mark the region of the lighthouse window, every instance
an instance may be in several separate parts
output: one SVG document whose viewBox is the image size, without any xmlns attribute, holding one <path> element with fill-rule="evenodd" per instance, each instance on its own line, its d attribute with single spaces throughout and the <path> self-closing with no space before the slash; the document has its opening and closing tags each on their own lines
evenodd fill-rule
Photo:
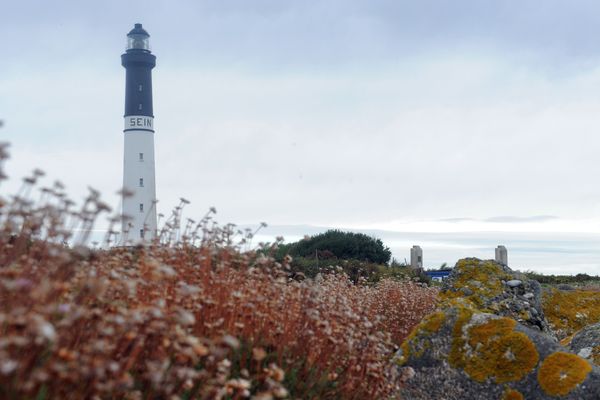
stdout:
<svg viewBox="0 0 600 400">
<path fill-rule="evenodd" d="M 144 159 L 144 153 L 139 153 L 139 161 L 143 161 Z"/>
<path fill-rule="evenodd" d="M 144 229 L 140 229 L 140 238 L 144 238 Z"/>
<path fill-rule="evenodd" d="M 141 204 L 140 202 L 139 207 L 140 212 L 143 212 L 144 211 L 144 207 L 142 202 Z"/>
<path fill-rule="evenodd" d="M 143 178 L 139 178 L 139 186 L 142 187 L 144 186 L 144 183 Z"/>
<path fill-rule="evenodd" d="M 142 92 L 143 89 L 143 85 L 140 84 L 138 87 L 139 92 Z"/>
<path fill-rule="evenodd" d="M 140 103 L 138 107 L 139 110 L 142 110 L 142 103 Z"/>
</svg>

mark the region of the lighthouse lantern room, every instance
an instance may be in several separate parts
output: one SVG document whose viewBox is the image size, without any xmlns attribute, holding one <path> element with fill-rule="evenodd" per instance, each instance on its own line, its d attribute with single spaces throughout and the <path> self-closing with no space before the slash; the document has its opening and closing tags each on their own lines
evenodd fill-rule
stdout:
<svg viewBox="0 0 600 400">
<path fill-rule="evenodd" d="M 150 35 L 143 29 L 142 24 L 137 23 L 127 36 L 127 45 L 126 52 L 121 57 L 122 65 L 126 70 L 125 112 L 124 117 L 124 155 L 122 213 L 122 232 L 121 239 L 122 245 L 130 245 L 150 242 L 156 235 L 157 227 L 155 175 L 154 136 L 154 121 L 152 97 L 152 83 L 151 72 L 156 63 L 156 57 L 151 54 L 149 40 Z"/>
</svg>

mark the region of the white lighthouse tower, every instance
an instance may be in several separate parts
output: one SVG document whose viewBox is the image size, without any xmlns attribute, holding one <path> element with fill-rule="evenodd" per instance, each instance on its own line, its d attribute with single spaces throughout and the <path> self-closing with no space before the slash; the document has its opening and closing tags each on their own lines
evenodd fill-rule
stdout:
<svg viewBox="0 0 600 400">
<path fill-rule="evenodd" d="M 155 175 L 153 107 L 152 96 L 152 85 L 151 72 L 156 63 L 156 57 L 151 53 L 149 43 L 149 34 L 143 29 L 142 24 L 135 24 L 134 28 L 127 34 L 127 50 L 121 57 L 122 64 L 126 71 L 126 81 L 124 127 L 124 156 L 122 214 L 123 218 L 121 239 L 122 245 L 146 243 L 152 240 L 156 236 L 157 226 Z"/>
</svg>

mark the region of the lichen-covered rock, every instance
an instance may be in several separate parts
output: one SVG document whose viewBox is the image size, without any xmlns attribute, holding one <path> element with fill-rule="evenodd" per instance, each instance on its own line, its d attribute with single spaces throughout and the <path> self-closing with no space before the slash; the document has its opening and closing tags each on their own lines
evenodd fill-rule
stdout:
<svg viewBox="0 0 600 400">
<path fill-rule="evenodd" d="M 557 335 L 559 339 L 567 338 L 566 344 L 570 336 L 590 325 L 595 324 L 600 322 L 600 292 L 591 290 L 578 289 L 570 290 L 562 290 L 552 289 L 544 292 L 543 297 L 543 306 L 546 317 L 550 325 Z"/>
<path fill-rule="evenodd" d="M 447 302 L 443 308 L 425 318 L 402 345 L 396 356 L 396 362 L 403 368 L 411 368 L 411 379 L 406 381 L 403 391 L 404 398 L 417 399 L 468 399 L 472 400 L 511 399 L 600 399 L 600 370 L 581 357 L 570 353 L 538 329 L 533 329 L 518 323 L 513 319 L 482 312 L 469 300 L 458 298 Z"/>
<path fill-rule="evenodd" d="M 568 349 L 572 352 L 584 358 L 589 360 L 596 365 L 600 367 L 600 323 L 591 325 L 581 330 L 572 337 L 568 345 Z"/>
<path fill-rule="evenodd" d="M 501 316 L 509 317 L 528 327 L 540 330 L 555 339 L 554 334 L 544 315 L 542 308 L 541 286 L 537 281 L 529 279 L 524 275 L 491 260 L 480 260 L 476 258 L 466 258 L 458 261 L 451 274 L 445 282 L 441 296 L 442 300 L 458 298 L 464 298 L 472 302 L 479 310 Z"/>
<path fill-rule="evenodd" d="M 559 344 L 544 315 L 541 302 L 541 289 L 540 284 L 495 262 L 472 258 L 459 261 L 442 289 L 439 309 L 425 318 L 412 332 L 396 355 L 396 361 L 400 367 L 406 369 L 403 398 L 418 399 L 522 400 L 527 399 L 600 399 L 600 370 L 586 358 L 570 352 Z"/>
</svg>

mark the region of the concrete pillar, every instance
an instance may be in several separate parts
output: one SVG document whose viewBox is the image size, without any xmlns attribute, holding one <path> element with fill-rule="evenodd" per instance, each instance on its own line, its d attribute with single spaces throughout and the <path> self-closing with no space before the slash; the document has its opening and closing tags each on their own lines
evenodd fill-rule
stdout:
<svg viewBox="0 0 600 400">
<path fill-rule="evenodd" d="M 506 247 L 502 245 L 499 245 L 495 250 L 495 260 L 496 262 L 505 266 L 508 266 L 507 251 Z"/>
<path fill-rule="evenodd" d="M 411 249 L 410 251 L 411 265 L 412 268 L 417 268 L 422 269 L 423 267 L 423 252 L 420 246 L 414 245 Z"/>
</svg>

